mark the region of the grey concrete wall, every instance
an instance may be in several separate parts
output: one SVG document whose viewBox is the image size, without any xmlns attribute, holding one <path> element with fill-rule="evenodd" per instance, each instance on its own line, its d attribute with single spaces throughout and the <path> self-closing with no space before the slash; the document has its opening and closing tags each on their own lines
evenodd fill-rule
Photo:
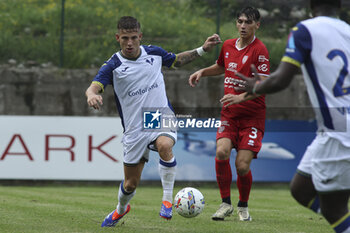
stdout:
<svg viewBox="0 0 350 233">
<path fill-rule="evenodd" d="M 64 70 L 56 68 L 14 68 L 3 66 L 0 69 L 0 115 L 54 115 L 87 116 L 91 115 L 100 116 L 118 116 L 116 109 L 112 87 L 108 87 L 103 95 L 104 103 L 102 110 L 98 111 L 89 108 L 86 103 L 85 92 L 97 72 L 97 69 Z M 173 107 L 181 113 L 202 111 L 204 108 L 206 117 L 218 116 L 221 105 L 218 100 L 223 96 L 223 76 L 217 77 L 203 77 L 196 88 L 191 88 L 188 84 L 189 75 L 194 71 L 174 70 L 163 70 L 165 78 L 168 97 Z M 297 76 L 292 83 L 290 87 L 279 93 L 267 96 L 267 104 L 268 108 L 267 115 L 268 119 L 297 119 L 304 120 L 313 118 L 313 112 L 309 110 L 310 105 L 305 90 L 305 86 L 301 76 Z"/>
</svg>

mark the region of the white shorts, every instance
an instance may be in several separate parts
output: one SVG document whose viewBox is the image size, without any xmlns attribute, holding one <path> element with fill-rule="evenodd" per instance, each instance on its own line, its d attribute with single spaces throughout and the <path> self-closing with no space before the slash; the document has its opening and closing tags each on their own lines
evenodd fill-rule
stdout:
<svg viewBox="0 0 350 233">
<path fill-rule="evenodd" d="M 319 192 L 328 192 L 346 190 L 350 190 L 350 148 L 345 146 L 338 140 L 325 135 L 319 134 L 308 147 L 303 157 L 298 166 L 298 171 L 311 176 L 315 189 Z"/>
<path fill-rule="evenodd" d="M 124 153 L 123 160 L 124 164 L 128 166 L 133 166 L 138 164 L 141 160 L 148 162 L 149 158 L 149 154 L 150 150 L 158 151 L 157 150 L 154 145 L 156 139 L 160 136 L 166 136 L 170 138 L 176 143 L 177 139 L 177 132 L 175 131 L 170 132 L 150 131 L 141 131 L 136 133 L 130 134 L 124 134 L 122 142 L 123 142 L 123 149 Z"/>
</svg>

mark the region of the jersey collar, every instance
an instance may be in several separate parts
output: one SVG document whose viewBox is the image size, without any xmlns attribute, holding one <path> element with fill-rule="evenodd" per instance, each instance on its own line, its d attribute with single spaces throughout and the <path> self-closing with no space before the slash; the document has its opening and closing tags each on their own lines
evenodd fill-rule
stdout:
<svg viewBox="0 0 350 233">
<path fill-rule="evenodd" d="M 137 59 L 141 57 L 142 51 L 142 46 L 140 46 L 140 53 L 138 57 L 132 59 L 130 58 L 125 57 L 121 51 L 121 49 L 119 52 L 120 56 L 124 58 L 125 59 L 132 61 L 136 61 Z"/>
<path fill-rule="evenodd" d="M 255 34 L 252 40 L 249 44 L 242 48 L 240 48 L 238 47 L 238 43 L 240 39 L 240 38 L 237 39 L 235 45 L 236 49 L 239 50 L 239 51 L 244 49 L 255 41 L 256 37 Z"/>
</svg>

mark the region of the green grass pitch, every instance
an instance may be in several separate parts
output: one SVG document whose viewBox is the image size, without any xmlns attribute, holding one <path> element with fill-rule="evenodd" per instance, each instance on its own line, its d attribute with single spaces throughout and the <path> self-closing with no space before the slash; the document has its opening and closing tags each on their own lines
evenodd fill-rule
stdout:
<svg viewBox="0 0 350 233">
<path fill-rule="evenodd" d="M 290 195 L 287 184 L 272 185 L 265 185 L 253 184 L 249 205 L 250 212 L 253 222 L 240 222 L 236 213 L 223 221 L 212 221 L 211 216 L 220 204 L 219 191 L 214 185 L 207 184 L 194 186 L 203 193 L 206 203 L 204 210 L 199 216 L 191 219 L 186 219 L 175 213 L 171 221 L 167 221 L 159 217 L 162 192 L 161 184 L 153 186 L 141 185 L 131 202 L 131 211 L 113 228 L 101 228 L 100 225 L 106 215 L 115 208 L 117 201 L 117 182 L 115 186 L 87 185 L 72 186 L 62 185 L 34 186 L 0 186 L 0 232 L 115 232 L 177 232 L 217 232 L 262 233 L 313 232 L 317 233 L 332 232 L 331 228 L 323 217 L 315 214 L 297 204 Z M 235 187 L 231 189 L 233 202 L 237 202 L 238 191 Z M 174 190 L 174 194 L 185 186 L 176 186 Z"/>
</svg>

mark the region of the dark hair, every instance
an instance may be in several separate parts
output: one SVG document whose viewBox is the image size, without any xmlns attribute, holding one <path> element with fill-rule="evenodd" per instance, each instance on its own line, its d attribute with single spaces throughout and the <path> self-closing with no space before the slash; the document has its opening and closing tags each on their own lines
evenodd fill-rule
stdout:
<svg viewBox="0 0 350 233">
<path fill-rule="evenodd" d="M 337 8 L 341 8 L 341 0 L 310 0 L 310 6 L 312 10 L 314 8 L 321 5 L 325 5 L 332 6 Z"/>
<path fill-rule="evenodd" d="M 124 16 L 120 18 L 117 25 L 117 29 L 120 30 L 131 30 L 136 31 L 140 30 L 141 27 L 139 22 L 138 22 L 136 18 L 129 16 Z"/>
<path fill-rule="evenodd" d="M 241 10 L 237 13 L 237 20 L 241 15 L 245 14 L 247 18 L 257 22 L 260 20 L 260 15 L 259 11 L 255 8 L 249 6 L 247 7 L 246 7 Z"/>
</svg>

